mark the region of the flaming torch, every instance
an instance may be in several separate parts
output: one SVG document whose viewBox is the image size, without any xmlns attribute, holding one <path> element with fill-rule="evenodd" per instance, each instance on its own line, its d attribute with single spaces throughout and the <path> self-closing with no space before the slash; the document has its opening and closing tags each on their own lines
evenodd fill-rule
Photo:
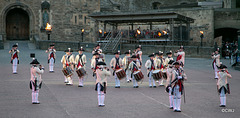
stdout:
<svg viewBox="0 0 240 118">
<path fill-rule="evenodd" d="M 159 37 L 162 35 L 159 31 L 158 34 Z"/>
<path fill-rule="evenodd" d="M 202 41 L 204 37 L 204 33 L 205 32 L 201 31 L 200 32 L 201 36 L 200 34 L 201 42 L 201 48 L 202 46 Z"/>
<path fill-rule="evenodd" d="M 82 29 L 81 29 L 82 41 L 83 43 L 83 39 L 84 31 L 86 30 Z"/>
<path fill-rule="evenodd" d="M 141 31 L 139 30 L 137 30 L 137 34 L 140 35 L 141 33 Z"/>
<path fill-rule="evenodd" d="M 52 26 L 48 23 L 47 22 L 46 27 L 45 29 L 48 36 L 48 40 L 50 40 L 50 34 L 52 30 Z"/>
</svg>

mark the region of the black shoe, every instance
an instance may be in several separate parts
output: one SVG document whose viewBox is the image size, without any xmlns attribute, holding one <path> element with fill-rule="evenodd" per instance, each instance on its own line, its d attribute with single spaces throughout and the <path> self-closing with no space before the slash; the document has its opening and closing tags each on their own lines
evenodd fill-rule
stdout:
<svg viewBox="0 0 240 118">
<path fill-rule="evenodd" d="M 181 110 L 177 110 L 177 112 L 181 112 Z"/>
<path fill-rule="evenodd" d="M 153 88 L 156 88 L 156 86 L 153 86 Z"/>
<path fill-rule="evenodd" d="M 220 105 L 220 107 L 227 107 L 224 105 Z"/>
<path fill-rule="evenodd" d="M 130 83 L 130 81 L 127 81 L 127 83 Z"/>
<path fill-rule="evenodd" d="M 16 72 L 12 74 L 17 74 L 17 72 Z"/>
<path fill-rule="evenodd" d="M 136 86 L 132 87 L 135 88 L 136 88 Z"/>
<path fill-rule="evenodd" d="M 84 87 L 82 85 L 78 85 L 78 87 Z"/>
<path fill-rule="evenodd" d="M 65 82 L 63 83 L 67 83 L 69 82 Z"/>
<path fill-rule="evenodd" d="M 115 88 L 118 88 L 118 86 L 115 86 Z"/>
<path fill-rule="evenodd" d="M 175 110 L 172 111 L 177 112 L 176 108 Z"/>
<path fill-rule="evenodd" d="M 139 86 L 136 86 L 137 89 Z"/>
<path fill-rule="evenodd" d="M 120 88 L 120 86 L 117 87 Z"/>
<path fill-rule="evenodd" d="M 152 88 L 152 86 L 149 86 L 149 88 Z"/>
<path fill-rule="evenodd" d="M 173 107 L 168 108 L 171 109 L 173 109 Z"/>
<path fill-rule="evenodd" d="M 132 82 L 132 80 L 129 81 Z"/>
<path fill-rule="evenodd" d="M 68 86 L 73 86 L 73 84 L 65 84 Z"/>
</svg>

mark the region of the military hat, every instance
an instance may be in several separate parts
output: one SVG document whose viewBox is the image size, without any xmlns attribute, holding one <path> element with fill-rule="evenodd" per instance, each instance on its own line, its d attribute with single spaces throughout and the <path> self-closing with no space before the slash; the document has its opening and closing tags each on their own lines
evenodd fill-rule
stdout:
<svg viewBox="0 0 240 118">
<path fill-rule="evenodd" d="M 98 62 L 97 65 L 106 65 L 106 63 L 104 62 Z"/>
<path fill-rule="evenodd" d="M 137 56 L 136 55 L 132 55 L 131 58 L 137 58 Z"/>
<path fill-rule="evenodd" d="M 36 60 L 38 59 L 34 59 L 30 64 L 41 64 Z"/>
<path fill-rule="evenodd" d="M 85 51 L 82 46 L 78 51 Z"/>
</svg>

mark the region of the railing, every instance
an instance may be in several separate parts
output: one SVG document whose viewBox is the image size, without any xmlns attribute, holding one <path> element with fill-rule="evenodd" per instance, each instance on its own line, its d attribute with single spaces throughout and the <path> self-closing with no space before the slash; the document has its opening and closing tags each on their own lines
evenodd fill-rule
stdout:
<svg viewBox="0 0 240 118">
<path fill-rule="evenodd" d="M 117 32 L 119 33 L 116 33 L 116 36 L 114 36 L 115 34 L 112 34 L 110 38 L 109 36 L 109 38 L 105 40 L 106 43 L 104 47 L 103 48 L 103 52 L 106 53 L 111 52 L 111 53 L 115 51 L 117 51 L 115 50 L 119 47 L 118 46 L 120 43 L 122 35 L 121 36 L 121 31 Z"/>
</svg>

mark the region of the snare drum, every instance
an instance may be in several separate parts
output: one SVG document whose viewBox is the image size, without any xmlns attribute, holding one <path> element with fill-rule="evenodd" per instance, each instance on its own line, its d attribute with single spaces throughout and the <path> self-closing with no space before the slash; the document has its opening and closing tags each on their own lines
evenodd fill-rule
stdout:
<svg viewBox="0 0 240 118">
<path fill-rule="evenodd" d="M 144 76 L 141 71 L 137 71 L 133 73 L 133 75 L 136 81 L 138 81 L 138 82 L 144 78 Z"/>
<path fill-rule="evenodd" d="M 76 70 L 76 72 L 78 76 L 78 77 L 82 78 L 81 77 L 86 75 L 86 72 L 84 68 L 80 68 Z"/>
<path fill-rule="evenodd" d="M 154 80 L 160 80 L 162 77 L 162 72 L 159 70 L 155 70 L 152 72 L 152 76 Z"/>
<path fill-rule="evenodd" d="M 67 68 L 63 68 L 62 71 L 65 76 L 69 76 L 73 75 L 72 69 L 69 67 L 65 67 Z"/>
<path fill-rule="evenodd" d="M 162 76 L 164 80 L 165 79 L 166 81 L 167 77 L 167 72 L 166 71 L 168 70 L 164 69 L 162 72 Z"/>
<path fill-rule="evenodd" d="M 117 71 L 115 72 L 119 80 L 120 80 L 126 77 L 126 74 L 124 70 L 122 69 L 117 69 L 119 70 L 115 70 Z"/>
</svg>

